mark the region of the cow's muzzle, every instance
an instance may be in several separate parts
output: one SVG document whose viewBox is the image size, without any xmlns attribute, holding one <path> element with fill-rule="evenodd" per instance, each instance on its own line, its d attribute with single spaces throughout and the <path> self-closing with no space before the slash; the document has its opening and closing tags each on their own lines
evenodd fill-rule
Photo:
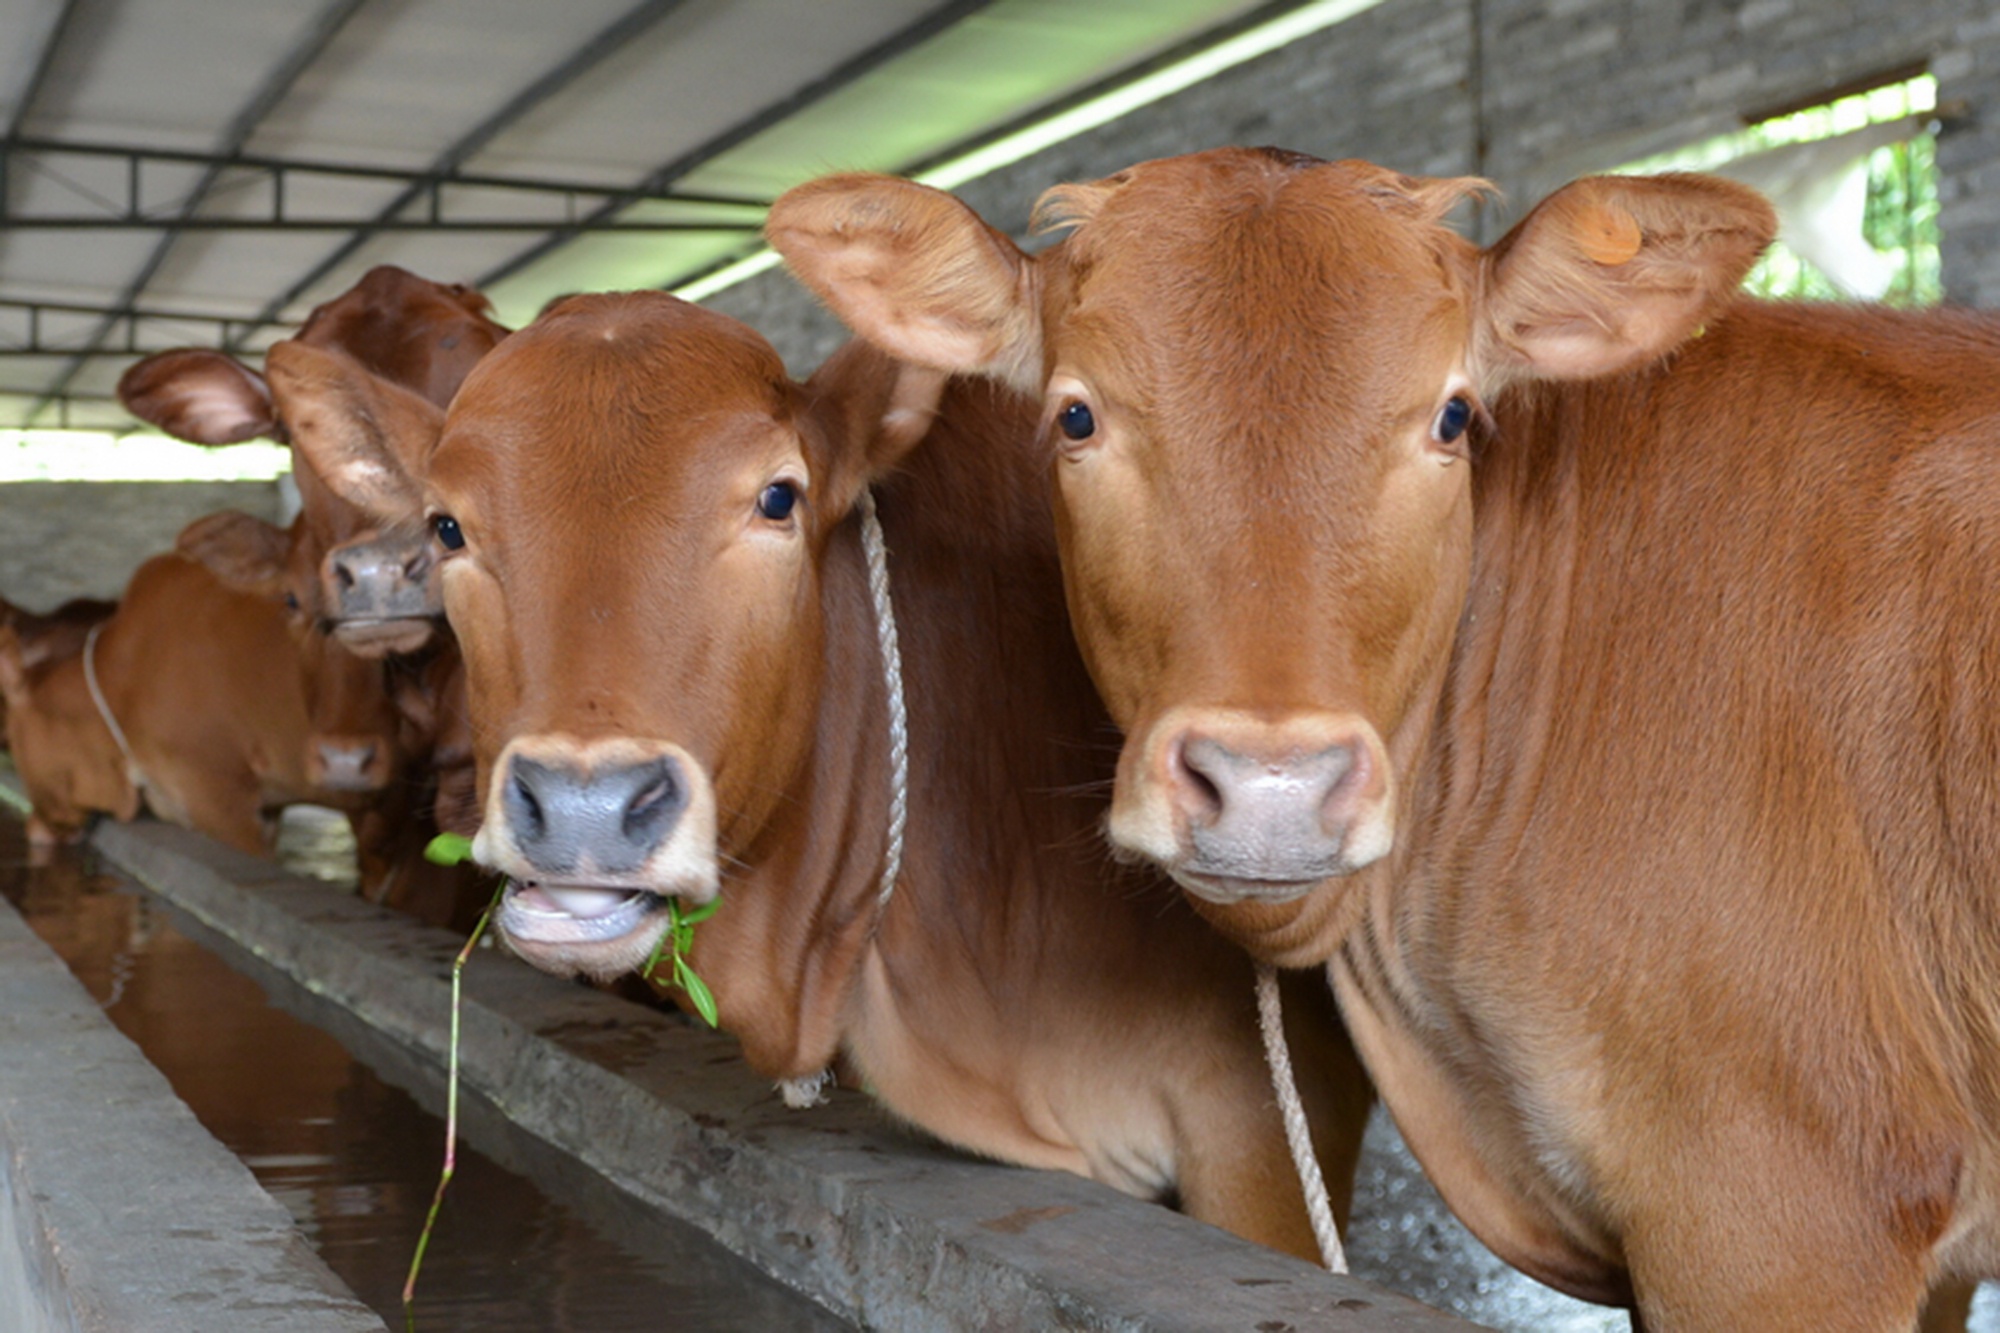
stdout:
<svg viewBox="0 0 2000 1333">
<path fill-rule="evenodd" d="M 496 921 L 513 950 L 545 970 L 609 977 L 643 964 L 667 922 L 666 897 L 697 904 L 713 899 L 719 889 L 713 794 L 701 766 L 676 745 L 628 738 L 583 742 L 562 735 L 519 737 L 505 749 L 494 766 L 474 858 L 512 879 Z"/>
<path fill-rule="evenodd" d="M 1169 714 L 1148 733 L 1122 766 L 1107 831 L 1120 852 L 1155 862 L 1194 895 L 1216 903 L 1295 900 L 1331 879 L 1351 873 L 1386 855 L 1394 840 L 1393 787 L 1388 756 L 1375 730 L 1353 715 L 1305 714 L 1271 720 L 1238 711 L 1182 709 Z"/>
</svg>

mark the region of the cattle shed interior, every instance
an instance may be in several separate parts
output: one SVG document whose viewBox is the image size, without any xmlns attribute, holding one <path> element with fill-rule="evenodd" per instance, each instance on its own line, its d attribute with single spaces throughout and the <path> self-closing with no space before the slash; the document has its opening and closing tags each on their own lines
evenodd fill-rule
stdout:
<svg viewBox="0 0 2000 1333">
<path fill-rule="evenodd" d="M 2000 300 L 2000 208 L 1987 184 L 2000 163 L 2000 126 L 1982 112 L 2000 78 L 2000 26 L 1975 0 L 1662 2 L 1651 0 L 1123 0 L 1079 6 L 1040 0 L 678 0 L 464 3 L 442 0 L 194 0 L 155 6 L 92 0 L 8 0 L 0 9 L 0 115 L 0 430 L 133 431 L 113 388 L 138 355 L 170 346 L 218 346 L 250 360 L 376 263 L 482 288 L 512 327 L 564 292 L 667 286 L 750 322 L 804 374 L 845 335 L 758 243 L 762 207 L 787 186 L 834 169 L 883 169 L 946 185 L 1002 229 L 1025 236 L 1034 199 L 1052 183 L 1097 178 L 1144 159 L 1235 142 L 1370 160 L 1416 175 L 1483 175 L 1503 194 L 1461 224 L 1489 240 L 1521 209 L 1564 180 L 1708 141 L 1768 116 L 1920 75 L 1935 80 L 1935 115 L 1912 117 L 1904 134 L 1934 133 L 1938 267 L 1946 300 L 1980 306 Z M 0 488 L 0 594 L 32 608 L 77 595 L 114 596 L 130 569 L 218 498 L 127 483 Z M 224 503 L 275 517 L 286 502 L 264 482 L 235 484 Z"/>
<path fill-rule="evenodd" d="M 118 403 L 118 377 L 143 355 L 180 346 L 220 348 L 254 366 L 321 304 L 380 264 L 481 289 L 510 328 L 567 293 L 664 288 L 751 324 L 803 378 L 848 336 L 761 242 L 765 210 L 786 188 L 835 170 L 890 171 L 948 188 L 1029 249 L 1036 198 L 1055 183 L 1092 180 L 1149 159 L 1234 143 L 1372 161 L 1412 175 L 1486 177 L 1498 193 L 1452 215 L 1466 234 L 1490 242 L 1552 188 L 1580 175 L 1666 161 L 1790 114 L 1893 88 L 1904 102 L 1791 149 L 1748 148 L 1716 166 L 1771 191 L 1797 252 L 1834 268 L 1856 248 L 1827 203 L 1876 148 L 1921 144 L 1924 227 L 1933 229 L 1924 301 L 2000 306 L 2000 11 L 1984 0 L 788 0 L 0 0 L 0 599 L 39 612 L 74 597 L 116 598 L 134 568 L 199 516 L 230 508 L 282 522 L 298 504 L 282 449 L 168 475 L 63 466 L 150 433 Z M 1987 1290 L 1974 1328 L 2000 1330 L 2000 1307 Z M 1858 286 L 1832 271 L 1835 294 L 1880 294 Z"/>
</svg>

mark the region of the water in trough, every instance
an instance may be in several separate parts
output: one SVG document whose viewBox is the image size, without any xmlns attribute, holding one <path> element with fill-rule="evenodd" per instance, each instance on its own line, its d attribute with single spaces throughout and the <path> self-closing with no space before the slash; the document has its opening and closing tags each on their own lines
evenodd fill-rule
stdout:
<svg viewBox="0 0 2000 1333">
<path fill-rule="evenodd" d="M 401 1325 L 400 1289 L 437 1177 L 444 1125 L 398 1085 L 435 1082 L 435 1075 L 311 997 L 275 992 L 286 1006 L 310 1008 L 311 1024 L 272 1005 L 259 985 L 191 936 L 206 933 L 81 853 L 66 853 L 44 868 L 27 868 L 20 823 L 0 816 L 0 888 L 169 1080 L 209 1130 L 243 1158 L 339 1275 L 394 1326 Z M 667 1224 L 585 1170 L 494 1115 L 469 1109 L 470 1138 L 528 1176 L 465 1144 L 420 1283 L 415 1327 L 423 1333 L 452 1330 L 788 1329 L 839 1329 L 847 1326 L 798 1295 L 776 1285 L 696 1231 Z M 1626 1315 L 1568 1299 L 1510 1270 L 1467 1233 L 1428 1185 L 1385 1117 L 1377 1116 L 1361 1166 L 1349 1253 L 1356 1275 L 1509 1333 L 1612 1333 L 1630 1328 Z M 280 853 L 295 871 L 352 884 L 352 849 L 343 822 L 292 811 Z M 1971 1333 L 2000 1333 L 2000 1300 L 1990 1284 L 1975 1307 Z M 312 1023 L 340 1028 L 340 1041 Z"/>
<path fill-rule="evenodd" d="M 19 820 L 0 816 L 0 889 L 216 1136 L 245 1162 L 339 1276 L 393 1327 L 404 1327 L 400 1291 L 437 1181 L 444 1140 L 444 1123 L 388 1077 L 430 1079 L 383 1048 L 368 1051 L 384 1072 L 356 1057 L 333 1036 L 270 1003 L 262 987 L 191 936 L 200 929 L 80 853 L 62 853 L 48 866 L 29 868 Z M 421 1333 L 457 1330 L 610 1333 L 615 1330 L 843 1329 L 849 1326 L 761 1274 L 699 1232 L 663 1222 L 558 1154 L 497 1122 L 482 1141 L 529 1176 L 464 1143 L 419 1282 L 413 1327 Z"/>
</svg>

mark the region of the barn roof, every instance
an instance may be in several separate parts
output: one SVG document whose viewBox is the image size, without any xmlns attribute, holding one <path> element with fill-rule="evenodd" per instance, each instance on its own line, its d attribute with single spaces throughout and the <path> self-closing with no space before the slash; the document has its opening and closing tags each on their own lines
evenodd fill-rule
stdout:
<svg viewBox="0 0 2000 1333">
<path fill-rule="evenodd" d="M 546 299 L 568 291 L 685 283 L 754 251 L 765 204 L 789 185 L 832 169 L 915 172 L 940 164 L 1155 67 L 1300 6 L 1295 0 L 480 0 L 0 0 L 0 427 L 126 423 L 111 388 L 135 355 L 170 345 L 220 345 L 253 356 L 376 263 L 485 288 L 508 323 L 525 322 Z"/>
</svg>

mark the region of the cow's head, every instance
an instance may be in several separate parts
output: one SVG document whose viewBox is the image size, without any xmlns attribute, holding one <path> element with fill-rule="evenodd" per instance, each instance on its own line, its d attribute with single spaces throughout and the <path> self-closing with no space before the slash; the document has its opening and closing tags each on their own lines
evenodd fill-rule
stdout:
<svg viewBox="0 0 2000 1333">
<path fill-rule="evenodd" d="M 302 768 L 308 782 L 335 804 L 344 796 L 381 791 L 395 778 L 402 757 L 397 742 L 397 723 L 381 661 L 350 651 L 315 611 L 319 563 L 304 514 L 286 529 L 237 511 L 223 511 L 192 522 L 177 536 L 177 550 L 204 565 L 226 587 L 265 598 L 282 607 L 293 639 L 311 726 Z"/>
<path fill-rule="evenodd" d="M 423 498 L 440 550 L 447 612 L 465 658 L 482 820 L 474 848 L 477 860 L 513 879 L 498 924 L 515 950 L 548 970 L 609 976 L 642 964 L 666 927 L 666 897 L 697 904 L 715 897 L 731 859 L 752 857 L 810 750 L 820 699 L 822 566 L 830 533 L 847 517 L 870 474 L 922 433 L 943 377 L 896 369 L 866 347 L 852 353 L 884 371 L 853 390 L 792 382 L 772 347 L 742 325 L 659 293 L 569 299 L 511 338 L 469 377 L 447 418 L 338 359 L 302 346 L 273 350 L 272 379 L 318 405 L 295 439 L 352 499 L 388 507 L 405 501 L 379 495 L 398 471 Z"/>
<path fill-rule="evenodd" d="M 304 467 L 294 470 L 306 526 L 300 540 L 317 562 L 315 582 L 298 593 L 352 651 L 372 656 L 415 651 L 429 640 L 442 609 L 426 531 L 417 523 L 387 523 L 361 514 Z M 509 331 L 491 319 L 485 296 L 461 285 L 437 284 L 391 266 L 378 266 L 342 295 L 315 308 L 296 336 L 312 345 L 340 349 L 377 374 L 443 407 L 466 375 Z M 225 353 L 206 349 L 178 349 L 143 358 L 122 375 L 117 391 L 127 410 L 178 438 L 209 446 L 263 437 L 290 440 L 289 412 L 264 375 Z"/>
<path fill-rule="evenodd" d="M 1273 958 L 1299 960 L 1337 895 L 1319 889 L 1386 856 L 1404 831 L 1399 815 L 1464 601 L 1470 568 L 1476 444 L 1493 398 L 1512 382 L 1606 375 L 1659 358 L 1717 311 L 1773 230 L 1769 207 L 1747 189 L 1701 177 L 1585 179 L 1551 198 L 1494 247 L 1481 252 L 1441 223 L 1482 181 L 1412 179 L 1360 162 L 1327 163 L 1271 150 L 1230 149 L 1144 164 L 1099 182 L 1050 191 L 1038 213 L 1067 238 L 1031 257 L 947 195 L 889 177 L 837 176 L 792 190 L 773 208 L 767 232 L 798 274 L 860 334 L 918 365 L 995 376 L 1041 394 L 1070 610 L 1093 677 L 1126 735 L 1107 830 L 1117 849 L 1166 868 L 1209 911 Z"/>
<path fill-rule="evenodd" d="M 0 625 L 0 695 L 5 695 L 9 749 L 31 804 L 28 832 L 32 843 L 42 848 L 80 838 L 93 812 L 107 812 L 124 821 L 137 817 L 141 799 L 119 747 L 92 700 L 79 652 L 28 664 L 21 641 L 11 625 Z"/>
</svg>

